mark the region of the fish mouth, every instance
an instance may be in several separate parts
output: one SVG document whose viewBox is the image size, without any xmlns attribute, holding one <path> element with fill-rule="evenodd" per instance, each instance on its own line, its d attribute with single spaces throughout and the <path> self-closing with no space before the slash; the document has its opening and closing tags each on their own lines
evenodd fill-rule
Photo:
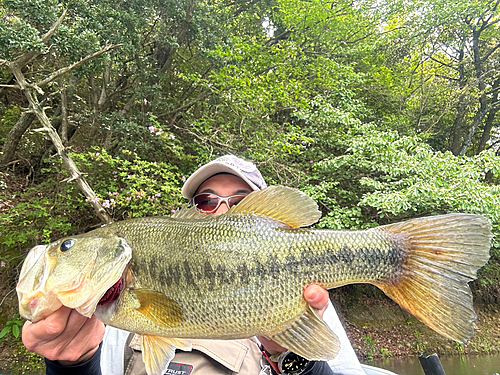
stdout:
<svg viewBox="0 0 500 375">
<path fill-rule="evenodd" d="M 23 264 L 16 289 L 18 295 L 19 307 L 19 311 L 21 316 L 33 322 L 43 319 L 62 306 L 61 302 L 53 295 L 45 293 L 45 287 L 52 265 L 46 253 L 48 245 L 37 245 L 28 254 Z M 48 310 L 47 305 L 51 307 Z"/>
<path fill-rule="evenodd" d="M 121 292 L 123 283 L 123 277 L 119 277 L 121 278 L 109 289 L 106 292 L 103 296 L 99 301 L 97 305 L 100 306 L 104 305 L 117 299 L 119 296 Z"/>
<path fill-rule="evenodd" d="M 82 274 L 77 275 L 72 281 L 54 288 L 47 287 L 48 281 L 48 276 L 53 269 L 54 264 L 45 253 L 41 256 L 36 258 L 36 262 L 28 263 L 28 266 L 32 268 L 37 267 L 36 275 L 33 278 L 28 276 L 20 281 L 17 287 L 20 315 L 34 323 L 45 318 L 57 310 L 64 305 L 71 308 L 75 308 L 81 299 L 75 299 L 75 296 L 80 295 L 87 297 L 89 293 L 88 282 L 86 275 Z M 28 275 L 29 270 L 25 270 L 23 264 L 22 276 Z M 32 284 L 34 287 L 30 290 L 29 285 Z"/>
<path fill-rule="evenodd" d="M 120 278 L 106 291 L 97 304 L 95 309 L 94 314 L 97 318 L 106 323 L 110 319 L 114 313 L 119 301 L 123 289 L 130 285 L 131 281 L 131 277 L 130 273 L 127 268 L 126 268 Z"/>
</svg>

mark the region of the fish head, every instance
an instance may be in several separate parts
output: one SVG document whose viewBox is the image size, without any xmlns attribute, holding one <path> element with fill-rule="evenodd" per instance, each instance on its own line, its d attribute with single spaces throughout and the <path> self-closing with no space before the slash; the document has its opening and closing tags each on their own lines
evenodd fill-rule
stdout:
<svg viewBox="0 0 500 375">
<path fill-rule="evenodd" d="M 106 292 L 116 284 L 121 278 L 126 266 L 131 258 L 132 251 L 124 239 L 114 235 L 96 235 L 89 233 L 61 239 L 48 245 L 39 245 L 30 250 L 23 264 L 16 289 L 18 295 L 20 315 L 33 322 L 43 319 L 62 306 L 75 309 L 83 315 L 89 317 L 93 314 L 97 305 Z"/>
</svg>

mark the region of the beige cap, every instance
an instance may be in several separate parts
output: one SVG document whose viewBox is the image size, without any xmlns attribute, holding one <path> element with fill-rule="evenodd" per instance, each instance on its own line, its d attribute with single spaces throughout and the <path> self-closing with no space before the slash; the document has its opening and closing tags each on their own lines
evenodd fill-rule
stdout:
<svg viewBox="0 0 500 375">
<path fill-rule="evenodd" d="M 191 199 L 200 185 L 206 180 L 216 174 L 221 173 L 229 173 L 237 176 L 244 180 L 254 191 L 263 189 L 267 186 L 260 172 L 254 164 L 230 154 L 218 158 L 204 165 L 195 171 L 186 181 L 182 189 L 182 194 L 186 199 Z"/>
</svg>

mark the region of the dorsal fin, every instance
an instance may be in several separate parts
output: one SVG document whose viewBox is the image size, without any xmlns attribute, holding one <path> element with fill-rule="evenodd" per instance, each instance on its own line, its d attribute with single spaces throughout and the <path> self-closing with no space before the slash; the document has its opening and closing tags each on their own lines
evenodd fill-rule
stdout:
<svg viewBox="0 0 500 375">
<path fill-rule="evenodd" d="M 271 186 L 262 190 L 253 192 L 246 197 L 237 205 L 232 207 L 226 214 L 255 214 L 272 218 L 289 226 L 295 228 L 314 224 L 320 218 L 321 214 L 315 201 L 300 190 L 282 186 Z"/>
<path fill-rule="evenodd" d="M 203 212 L 198 210 L 195 206 L 185 206 L 175 211 L 171 216 L 171 218 L 182 219 L 205 219 L 207 218 L 207 214 Z"/>
</svg>

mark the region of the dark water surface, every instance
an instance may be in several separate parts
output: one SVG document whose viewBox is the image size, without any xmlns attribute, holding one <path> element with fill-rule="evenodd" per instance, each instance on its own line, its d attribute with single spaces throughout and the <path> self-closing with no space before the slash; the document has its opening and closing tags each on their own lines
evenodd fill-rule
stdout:
<svg viewBox="0 0 500 375">
<path fill-rule="evenodd" d="M 467 356 L 453 356 L 441 357 L 440 360 L 447 375 L 491 375 L 496 374 L 500 375 L 500 353 L 493 355 Z M 417 356 L 413 357 L 401 358 L 392 358 L 372 361 L 366 363 L 372 366 L 380 367 L 394 372 L 399 375 L 425 375 Z"/>
</svg>

